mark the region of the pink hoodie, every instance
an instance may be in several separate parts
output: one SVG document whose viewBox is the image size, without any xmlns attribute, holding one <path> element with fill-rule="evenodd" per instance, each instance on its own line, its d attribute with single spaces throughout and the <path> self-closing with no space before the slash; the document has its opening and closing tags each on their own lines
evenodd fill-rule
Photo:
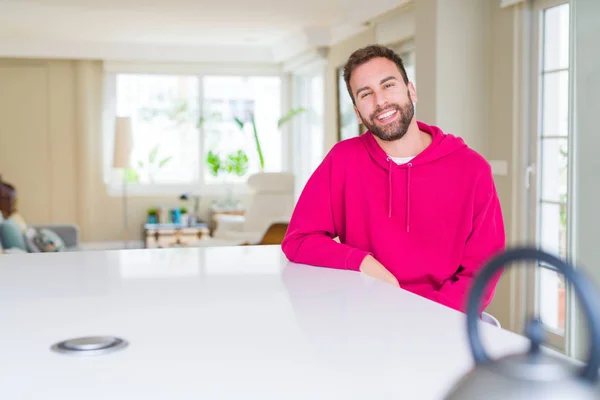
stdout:
<svg viewBox="0 0 600 400">
<path fill-rule="evenodd" d="M 361 263 L 367 254 L 371 254 L 397 278 L 402 288 L 460 311 L 465 311 L 467 296 L 473 277 L 486 261 L 505 247 L 505 235 L 501 208 L 493 180 L 490 166 L 485 159 L 466 145 L 462 139 L 442 132 L 439 128 L 418 122 L 419 129 L 432 135 L 432 144 L 406 164 L 398 165 L 386 155 L 371 133 L 337 143 L 309 179 L 296 205 L 282 248 L 290 261 L 309 265 L 358 271 Z M 491 301 L 499 275 L 489 285 L 481 305 L 483 310 Z M 333 241 L 338 236 L 340 243 Z"/>
</svg>

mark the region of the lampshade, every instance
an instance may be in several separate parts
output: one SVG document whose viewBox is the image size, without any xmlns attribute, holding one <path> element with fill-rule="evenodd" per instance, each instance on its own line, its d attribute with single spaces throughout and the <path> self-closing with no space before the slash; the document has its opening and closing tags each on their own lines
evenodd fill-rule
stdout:
<svg viewBox="0 0 600 400">
<path fill-rule="evenodd" d="M 117 117 L 115 125 L 114 151 L 113 156 L 113 168 L 130 168 L 130 156 L 133 145 L 131 125 L 131 119 L 128 117 Z"/>
</svg>

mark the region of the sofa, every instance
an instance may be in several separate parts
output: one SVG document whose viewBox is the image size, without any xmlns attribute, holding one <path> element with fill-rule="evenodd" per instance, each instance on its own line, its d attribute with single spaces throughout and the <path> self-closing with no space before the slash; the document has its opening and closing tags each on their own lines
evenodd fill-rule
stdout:
<svg viewBox="0 0 600 400">
<path fill-rule="evenodd" d="M 15 253 L 29 253 L 44 252 L 67 251 L 76 251 L 80 250 L 80 246 L 79 237 L 80 235 L 78 226 L 74 224 L 26 224 L 24 220 L 17 211 L 5 219 L 0 212 L 0 253 L 8 254 Z"/>
<path fill-rule="evenodd" d="M 79 249 L 79 228 L 73 224 L 52 224 L 34 225 L 28 224 L 18 210 L 17 193 L 15 186 L 3 180 L 0 174 L 0 253 L 73 251 Z"/>
<path fill-rule="evenodd" d="M 217 225 L 210 239 L 203 240 L 200 246 L 229 246 L 278 243 L 282 241 L 294 208 L 294 186 L 295 178 L 292 173 L 261 172 L 251 175 L 248 179 L 247 184 L 251 194 L 251 199 L 247 210 L 244 216 L 223 214 L 215 217 Z"/>
</svg>

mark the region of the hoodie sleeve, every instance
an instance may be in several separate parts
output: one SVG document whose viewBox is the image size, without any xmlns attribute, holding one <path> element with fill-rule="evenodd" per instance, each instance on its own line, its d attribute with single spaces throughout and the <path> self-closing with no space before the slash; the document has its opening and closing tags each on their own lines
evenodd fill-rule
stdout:
<svg viewBox="0 0 600 400">
<path fill-rule="evenodd" d="M 316 266 L 340 269 L 358 270 L 363 260 L 369 253 L 334 240 L 339 234 L 336 230 L 334 220 L 333 209 L 342 209 L 342 199 L 332 195 L 332 159 L 331 151 L 308 180 L 296 205 L 285 237 L 282 243 L 282 249 L 287 258 L 293 262 Z"/>
<path fill-rule="evenodd" d="M 439 290 L 431 293 L 428 297 L 433 300 L 457 310 L 465 312 L 469 291 L 476 275 L 489 259 L 505 249 L 506 242 L 504 225 L 501 207 L 492 176 L 491 169 L 489 167 L 477 183 L 475 194 L 472 229 L 464 247 L 461 263 L 455 275 L 443 283 Z M 491 279 L 481 299 L 480 310 L 484 310 L 491 303 L 501 272 Z"/>
</svg>

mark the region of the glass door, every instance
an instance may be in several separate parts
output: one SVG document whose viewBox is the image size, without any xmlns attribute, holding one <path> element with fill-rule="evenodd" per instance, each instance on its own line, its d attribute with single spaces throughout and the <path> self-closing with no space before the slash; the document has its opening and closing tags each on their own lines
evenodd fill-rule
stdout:
<svg viewBox="0 0 600 400">
<path fill-rule="evenodd" d="M 570 259 L 570 178 L 569 157 L 571 145 L 570 126 L 569 55 L 569 4 L 563 0 L 535 0 L 533 12 L 534 55 L 532 77 L 532 125 L 530 142 L 530 158 L 532 162 L 527 170 L 529 191 L 528 215 L 529 235 L 541 249 L 564 259 Z M 551 333 L 549 337 L 552 347 L 565 352 L 567 325 L 567 290 L 563 276 L 548 265 L 538 265 L 529 275 L 529 290 L 533 295 L 528 306 L 529 312 L 538 315 Z"/>
</svg>

